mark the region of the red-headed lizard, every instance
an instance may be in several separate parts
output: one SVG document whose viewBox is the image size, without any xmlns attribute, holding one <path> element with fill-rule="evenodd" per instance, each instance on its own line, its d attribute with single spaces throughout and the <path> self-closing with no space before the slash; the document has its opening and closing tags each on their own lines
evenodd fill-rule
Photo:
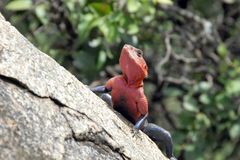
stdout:
<svg viewBox="0 0 240 160">
<path fill-rule="evenodd" d="M 141 50 L 134 47 L 130 45 L 125 45 L 122 49 L 119 61 L 120 66 L 122 71 L 122 75 L 116 76 L 107 81 L 107 83 L 103 86 L 98 86 L 90 89 L 96 93 L 103 93 L 100 97 L 104 100 L 116 110 L 121 113 L 124 117 L 134 124 L 134 129 L 141 130 L 146 134 L 154 141 L 162 147 L 165 148 L 167 157 L 172 160 L 176 159 L 173 155 L 173 148 L 172 139 L 170 133 L 166 130 L 152 123 L 147 123 L 148 109 L 148 102 L 146 97 L 144 93 L 143 84 L 143 80 L 147 77 L 148 73 L 148 68 L 146 63 L 143 57 L 143 53 Z M 111 91 L 111 96 L 106 93 Z"/>
</svg>

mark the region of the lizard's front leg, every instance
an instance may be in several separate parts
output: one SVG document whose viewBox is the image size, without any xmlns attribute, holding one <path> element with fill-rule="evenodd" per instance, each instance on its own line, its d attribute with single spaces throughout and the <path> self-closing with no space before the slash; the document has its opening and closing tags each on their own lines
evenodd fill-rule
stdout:
<svg viewBox="0 0 240 160">
<path fill-rule="evenodd" d="M 107 93 L 105 93 L 100 96 L 102 100 L 104 100 L 109 106 L 113 107 L 113 104 L 111 95 Z"/>
<path fill-rule="evenodd" d="M 90 90 L 95 93 L 104 93 L 100 95 L 102 96 L 100 96 L 102 100 L 103 100 L 109 105 L 112 107 L 113 107 L 113 104 L 111 95 L 106 92 L 110 92 L 111 90 L 104 86 L 96 86 L 98 87 L 90 88 Z"/>
<path fill-rule="evenodd" d="M 107 93 L 111 91 L 111 90 L 104 86 L 97 86 L 89 89 L 91 90 L 91 91 L 95 93 Z"/>
</svg>

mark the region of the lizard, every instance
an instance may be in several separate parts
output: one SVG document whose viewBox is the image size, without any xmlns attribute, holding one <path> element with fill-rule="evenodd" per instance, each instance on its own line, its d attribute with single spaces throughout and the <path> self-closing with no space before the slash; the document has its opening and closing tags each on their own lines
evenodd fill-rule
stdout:
<svg viewBox="0 0 240 160">
<path fill-rule="evenodd" d="M 139 49 L 132 46 L 126 43 L 122 48 L 119 60 L 120 67 L 122 71 L 122 75 L 115 76 L 107 81 L 105 85 L 96 87 L 90 88 L 92 92 L 98 93 L 102 93 L 101 98 L 121 114 L 134 125 L 134 130 L 141 130 L 153 140 L 156 144 L 160 145 L 161 148 L 165 148 L 166 153 L 167 157 L 171 160 L 176 160 L 173 154 L 173 144 L 172 140 L 171 135 L 168 131 L 161 127 L 157 125 L 152 123 L 148 123 L 147 119 L 148 115 L 148 102 L 146 97 L 144 93 L 143 85 L 143 81 L 148 75 L 148 67 L 143 57 L 143 52 Z M 111 91 L 111 95 L 107 94 Z"/>
</svg>

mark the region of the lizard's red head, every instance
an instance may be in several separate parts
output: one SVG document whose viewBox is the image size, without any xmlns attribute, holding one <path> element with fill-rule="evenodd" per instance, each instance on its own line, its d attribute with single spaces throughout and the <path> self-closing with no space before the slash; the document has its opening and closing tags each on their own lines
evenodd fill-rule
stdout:
<svg viewBox="0 0 240 160">
<path fill-rule="evenodd" d="M 141 50 L 134 47 L 130 45 L 125 44 L 123 48 L 122 49 L 119 61 L 123 75 L 125 75 L 127 79 L 128 83 L 132 84 L 136 83 L 137 84 L 142 83 L 142 80 L 147 77 L 148 73 L 148 68 L 144 59 L 143 58 L 143 53 Z"/>
</svg>

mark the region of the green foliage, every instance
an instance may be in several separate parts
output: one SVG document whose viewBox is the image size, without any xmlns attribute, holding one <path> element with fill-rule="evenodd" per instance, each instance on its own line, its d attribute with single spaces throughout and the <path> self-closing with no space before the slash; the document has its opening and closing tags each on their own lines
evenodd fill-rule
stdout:
<svg viewBox="0 0 240 160">
<path fill-rule="evenodd" d="M 226 57 L 228 53 L 228 51 L 225 45 L 224 44 L 220 44 L 217 49 L 219 55 L 223 56 L 221 57 Z"/>
<path fill-rule="evenodd" d="M 14 11 L 27 10 L 29 10 L 32 6 L 32 1 L 30 0 L 16 0 L 12 1 L 6 5 L 6 9 Z"/>
<path fill-rule="evenodd" d="M 159 8 L 159 4 L 170 5 L 176 5 L 176 1 L 170 0 L 129 0 L 115 1 L 109 0 L 105 1 L 93 0 L 60 0 L 42 1 L 20 0 L 5 0 L 3 12 L 13 25 L 41 50 L 51 56 L 86 84 L 99 79 L 105 81 L 110 73 L 104 70 L 109 66 L 113 66 L 118 63 L 119 53 L 123 45 L 128 43 L 144 50 L 149 67 L 149 80 L 145 84 L 145 91 L 150 101 L 152 119 L 170 130 L 173 135 L 175 146 L 176 155 L 183 154 L 184 160 L 204 160 L 209 159 L 214 160 L 235 159 L 238 154 L 236 149 L 239 145 L 240 131 L 240 113 L 239 109 L 240 85 L 240 68 L 239 53 L 234 54 L 228 44 L 233 36 L 237 35 L 239 31 L 240 18 L 236 18 L 234 24 L 229 24 L 221 41 L 213 45 L 209 42 L 202 44 L 206 36 L 198 38 L 197 34 L 202 32 L 197 23 L 193 25 L 191 20 L 184 21 L 184 17 L 179 14 L 165 11 Z M 188 2 L 188 9 L 215 22 L 226 14 L 221 6 L 222 1 L 212 1 L 197 0 Z M 171 55 L 167 63 L 160 67 L 159 62 L 165 57 L 166 45 L 164 39 L 169 32 L 171 36 L 171 47 L 175 56 Z M 164 79 L 169 76 L 176 77 L 177 81 L 183 77 L 191 79 L 195 83 L 179 83 Z M 219 30 L 233 20 L 231 16 L 230 21 L 224 21 Z M 187 60 L 197 58 L 197 63 L 185 61 Z M 161 123 L 170 117 L 173 122 Z M 164 115 L 167 110 L 171 114 L 166 119 Z M 218 58 L 211 59 L 213 51 Z M 158 82 L 164 80 L 163 86 Z M 219 22 L 214 24 L 217 29 Z M 159 110 L 160 103 L 163 108 Z M 172 123 L 176 126 L 171 127 Z M 233 10 L 231 14 L 237 11 Z"/>
</svg>

